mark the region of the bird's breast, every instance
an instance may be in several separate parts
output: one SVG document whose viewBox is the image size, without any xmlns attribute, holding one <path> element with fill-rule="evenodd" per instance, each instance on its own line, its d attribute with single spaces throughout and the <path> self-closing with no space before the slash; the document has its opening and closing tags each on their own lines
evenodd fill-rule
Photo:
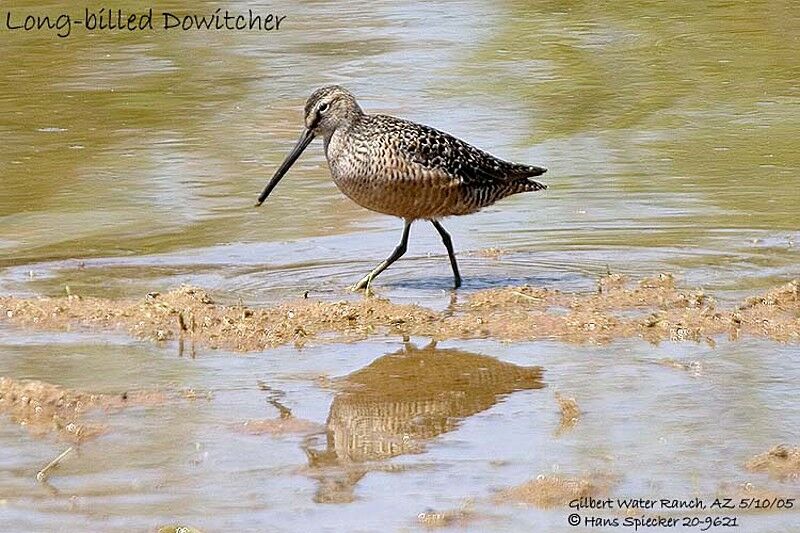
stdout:
<svg viewBox="0 0 800 533">
<path fill-rule="evenodd" d="M 429 219 L 475 211 L 461 202 L 459 189 L 433 172 L 412 164 L 389 146 L 371 139 L 361 139 L 355 136 L 334 134 L 326 142 L 326 155 L 333 180 L 342 193 L 361 206 L 373 211 L 409 219 Z"/>
<path fill-rule="evenodd" d="M 326 142 L 325 151 L 332 178 L 339 189 L 347 196 L 364 207 L 375 210 L 375 186 L 379 178 L 371 164 L 371 156 L 368 145 L 346 134 L 335 132 Z"/>
</svg>

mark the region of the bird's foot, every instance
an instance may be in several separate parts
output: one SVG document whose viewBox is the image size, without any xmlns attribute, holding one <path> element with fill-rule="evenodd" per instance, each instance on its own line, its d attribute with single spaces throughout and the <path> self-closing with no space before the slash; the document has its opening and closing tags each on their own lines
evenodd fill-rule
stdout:
<svg viewBox="0 0 800 533">
<path fill-rule="evenodd" d="M 371 292 L 372 272 L 364 277 L 351 287 L 351 291 L 356 292 L 363 290 L 365 291 L 365 296 L 369 296 L 373 293 Z"/>
</svg>

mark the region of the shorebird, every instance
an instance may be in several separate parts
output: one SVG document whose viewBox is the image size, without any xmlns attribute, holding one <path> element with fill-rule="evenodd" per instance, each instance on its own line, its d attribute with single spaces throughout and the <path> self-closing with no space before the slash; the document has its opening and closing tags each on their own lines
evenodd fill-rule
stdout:
<svg viewBox="0 0 800 533">
<path fill-rule="evenodd" d="M 391 255 L 353 286 L 353 290 L 369 289 L 372 280 L 406 253 L 410 227 L 415 220 L 429 220 L 438 232 L 446 248 L 453 273 L 455 289 L 461 286 L 461 279 L 450 236 L 440 222 L 443 217 L 473 213 L 503 198 L 514 194 L 545 189 L 547 185 L 531 179 L 546 172 L 546 168 L 501 160 L 449 134 L 425 125 L 386 115 L 365 113 L 349 91 L 333 84 L 314 91 L 306 102 L 304 112 L 304 128 L 297 143 L 279 167 L 258 198 L 256 206 L 260 206 L 306 148 L 317 135 L 323 137 L 325 153 L 333 181 L 341 192 L 361 206 L 370 210 L 403 218 L 404 224 L 401 239 Z"/>
</svg>

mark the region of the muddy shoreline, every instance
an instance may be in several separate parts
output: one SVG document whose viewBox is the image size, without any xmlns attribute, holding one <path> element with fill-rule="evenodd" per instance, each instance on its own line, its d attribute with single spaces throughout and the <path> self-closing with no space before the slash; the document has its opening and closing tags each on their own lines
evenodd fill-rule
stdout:
<svg viewBox="0 0 800 533">
<path fill-rule="evenodd" d="M 60 440 L 75 444 L 79 444 L 95 438 L 105 433 L 107 428 L 105 424 L 95 420 L 85 420 L 92 412 L 103 411 L 112 412 L 135 406 L 153 406 L 167 404 L 169 395 L 156 391 L 126 391 L 119 394 L 92 393 L 68 388 L 37 380 L 18 380 L 7 377 L 0 377 L 0 413 L 9 417 L 11 421 L 27 429 L 32 436 L 39 437 L 53 435 Z"/>
<path fill-rule="evenodd" d="M 599 279 L 595 293 L 568 293 L 546 288 L 525 286 L 478 291 L 456 300 L 441 313 L 415 304 L 396 304 L 382 298 L 370 297 L 334 302 L 309 299 L 294 300 L 267 307 L 217 304 L 204 289 L 184 286 L 166 293 L 150 293 L 138 300 L 115 300 L 72 295 L 55 298 L 0 297 L 0 319 L 20 327 L 48 330 L 124 331 L 137 338 L 157 341 L 180 340 L 201 347 L 246 352 L 258 351 L 286 344 L 302 345 L 309 341 L 355 342 L 376 334 L 430 337 L 435 340 L 490 338 L 508 342 L 556 339 L 570 343 L 608 343 L 618 339 L 639 337 L 653 343 L 664 341 L 704 341 L 723 334 L 733 339 L 745 336 L 768 338 L 780 342 L 800 343 L 800 281 L 795 280 L 750 298 L 735 307 L 719 308 L 713 298 L 701 290 L 678 289 L 673 276 L 665 273 L 633 284 L 615 273 Z"/>
<path fill-rule="evenodd" d="M 253 352 L 288 344 L 354 342 L 378 335 L 425 336 L 438 340 L 487 338 L 510 342 L 555 339 L 571 344 L 604 344 L 627 338 L 639 338 L 654 343 L 665 341 L 713 342 L 714 337 L 725 335 L 733 340 L 748 336 L 788 343 L 800 343 L 800 283 L 793 281 L 724 308 L 701 290 L 680 289 L 668 273 L 634 283 L 614 274 L 600 278 L 594 293 L 566 293 L 546 288 L 523 286 L 479 291 L 465 296 L 439 312 L 418 305 L 396 304 L 381 298 L 356 296 L 348 301 L 295 300 L 268 307 L 218 304 L 204 289 L 184 286 L 165 293 L 150 293 L 137 300 L 86 298 L 74 294 L 57 298 L 0 297 L 0 320 L 18 327 L 52 331 L 120 332 L 159 343 L 175 341 L 208 349 Z M 309 464 L 298 471 L 316 483 L 315 503 L 342 503 L 356 500 L 359 482 L 369 472 L 389 471 L 395 466 L 385 463 L 395 455 L 421 452 L 428 441 L 453 429 L 459 420 L 486 409 L 486 401 L 466 402 L 470 395 L 445 379 L 453 373 L 435 366 L 457 357 L 460 363 L 452 366 L 469 376 L 510 365 L 452 349 L 435 349 L 435 342 L 424 348 L 405 347 L 329 385 L 336 392 L 326 423 L 296 417 L 269 386 L 258 383 L 279 415 L 275 418 L 227 420 L 223 430 L 255 439 L 300 439 Z M 179 401 L 214 398 L 195 391 L 133 391 L 105 394 L 66 388 L 50 383 L 1 377 L 0 382 L 0 415 L 28 430 L 33 438 L 47 437 L 76 447 L 107 433 L 106 417 L 135 406 L 162 406 Z M 549 510 L 564 509 L 576 498 L 616 496 L 623 475 L 612 472 L 577 474 L 543 473 L 517 485 L 500 486 L 474 495 L 480 507 L 474 510 L 471 501 L 456 509 L 420 510 L 415 523 L 426 528 L 462 526 L 495 520 L 489 512 L 510 506 Z M 761 486 L 762 481 L 796 482 L 800 468 L 800 448 L 779 444 L 738 464 L 742 475 L 747 473 L 760 484 L 732 482 L 720 487 L 719 494 L 739 498 L 791 496 L 791 489 L 775 492 Z M 599 414 L 583 410 L 575 397 L 556 391 L 551 401 L 552 414 L 560 419 L 552 437 L 562 439 Z M 380 440 L 355 431 L 366 426 L 359 414 L 367 405 L 372 420 L 379 411 L 393 414 L 378 430 L 365 434 L 382 436 Z M 418 412 L 407 406 L 427 406 L 425 419 L 436 431 L 416 434 L 398 413 L 411 413 L 405 418 L 417 422 Z M 702 374 L 700 363 L 661 359 L 659 365 Z M 359 448 L 335 446 L 358 434 Z M 541 387 L 533 369 L 527 389 Z M 385 382 L 386 376 L 405 375 L 403 383 Z M 393 449 L 393 455 L 372 454 L 372 450 Z M 304 443 L 313 437 L 321 441 L 315 447 Z M 398 427 L 403 439 L 385 429 Z M 402 362 L 417 370 L 395 367 Z M 415 397 L 412 384 L 422 391 Z M 447 413 L 440 421 L 434 413 Z"/>
</svg>

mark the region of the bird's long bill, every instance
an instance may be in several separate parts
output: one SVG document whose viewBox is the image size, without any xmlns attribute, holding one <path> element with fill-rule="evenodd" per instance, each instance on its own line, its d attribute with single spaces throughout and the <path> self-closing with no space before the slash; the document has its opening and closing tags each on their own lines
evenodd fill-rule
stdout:
<svg viewBox="0 0 800 533">
<path fill-rule="evenodd" d="M 314 138 L 314 134 L 312 130 L 304 128 L 301 136 L 292 150 L 285 159 L 269 182 L 267 184 L 257 199 L 256 207 L 261 205 L 286 173 Z"/>
</svg>

